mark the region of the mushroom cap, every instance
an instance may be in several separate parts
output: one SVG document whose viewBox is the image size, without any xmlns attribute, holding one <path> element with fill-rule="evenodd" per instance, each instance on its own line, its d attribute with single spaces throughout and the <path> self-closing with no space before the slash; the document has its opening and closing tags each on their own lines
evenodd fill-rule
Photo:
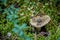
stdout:
<svg viewBox="0 0 60 40">
<path fill-rule="evenodd" d="M 35 16 L 30 19 L 30 24 L 35 27 L 38 28 L 42 27 L 47 24 L 50 20 L 50 17 L 48 15 L 44 15 L 42 16 Z"/>
</svg>

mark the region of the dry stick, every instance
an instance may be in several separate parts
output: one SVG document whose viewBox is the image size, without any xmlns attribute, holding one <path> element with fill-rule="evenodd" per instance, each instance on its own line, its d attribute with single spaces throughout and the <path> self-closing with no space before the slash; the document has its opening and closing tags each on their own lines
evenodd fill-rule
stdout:
<svg viewBox="0 0 60 40">
<path fill-rule="evenodd" d="M 54 24 L 52 20 L 51 19 L 52 24 L 56 27 L 57 25 Z"/>
<path fill-rule="evenodd" d="M 37 36 L 35 31 L 35 33 L 34 40 L 37 40 Z"/>
<path fill-rule="evenodd" d="M 52 24 L 56 27 L 57 27 L 57 25 L 53 23 L 53 21 L 51 19 Z"/>
<path fill-rule="evenodd" d="M 52 20 L 51 19 L 52 24 L 56 27 L 58 26 L 54 24 Z M 56 36 L 56 34 L 59 29 L 58 27 L 55 34 Z"/>
<path fill-rule="evenodd" d="M 21 20 L 29 16 L 29 15 L 27 15 L 19 19 L 19 20 Z M 30 14 L 31 15 L 31 14 Z"/>
</svg>

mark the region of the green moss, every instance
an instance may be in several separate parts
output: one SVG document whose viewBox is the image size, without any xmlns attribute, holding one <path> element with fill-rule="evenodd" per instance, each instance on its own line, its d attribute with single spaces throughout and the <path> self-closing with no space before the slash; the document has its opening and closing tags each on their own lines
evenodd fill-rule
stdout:
<svg viewBox="0 0 60 40">
<path fill-rule="evenodd" d="M 58 10 L 57 10 L 57 7 L 55 6 L 55 4 L 54 4 L 55 1 L 54 0 L 51 1 L 51 0 L 48 1 L 36 1 L 36 0 L 31 0 L 31 1 L 28 0 L 28 1 L 25 0 L 24 2 L 23 0 L 17 0 L 16 2 L 18 2 L 18 3 L 20 7 L 19 7 L 19 11 L 17 12 L 17 14 L 16 14 L 18 16 L 18 18 L 15 18 L 19 21 L 18 24 L 21 25 L 21 24 L 26 23 L 27 23 L 29 28 L 30 28 L 29 19 L 30 19 L 30 16 L 32 16 L 30 14 L 32 14 L 32 12 L 31 11 L 35 11 L 36 14 L 38 13 L 41 12 L 42 9 L 42 12 L 44 12 L 46 15 L 49 15 L 51 19 L 51 21 L 46 25 L 45 26 L 48 32 L 50 32 L 50 35 L 48 37 L 40 36 L 37 37 L 37 40 L 45 40 L 46 39 L 46 40 L 57 40 L 60 37 L 60 30 L 59 30 L 60 28 L 58 29 L 58 23 L 59 23 L 60 16 L 58 15 Z M 13 23 L 7 20 L 6 20 L 6 17 L 8 13 L 7 14 L 3 14 L 4 12 L 2 12 L 0 13 L 0 32 L 2 33 L 2 35 L 6 35 L 8 32 L 11 32 L 12 33 L 12 36 L 11 37 L 14 38 L 16 34 L 12 32 L 12 29 L 14 28 Z M 34 40 L 34 36 L 32 36 L 33 34 L 31 34 L 30 32 L 28 34 L 26 34 L 26 31 L 25 31 L 26 29 L 24 29 L 24 31 L 27 36 L 30 36 Z M 25 40 L 19 37 L 18 37 L 18 35 L 17 35 L 17 40 Z M 14 4 L 15 3 L 15 0 L 10 0 L 9 2 L 11 1 L 12 4 Z M 7 2 L 7 5 L 6 8 L 8 8 L 11 5 Z M 20 16 L 21 13 L 24 13 L 24 16 Z M 32 9 L 30 9 L 33 6 L 33 8 Z M 46 3 L 49 5 L 46 5 Z M 0 10 L 3 8 L 0 8 Z M 30 10 L 27 9 L 29 8 Z M 0 3 L 1 5 L 2 3 Z M 50 3 L 52 3 L 51 5 Z M 29 29 L 30 31 L 31 29 Z M 41 4 L 38 3 L 41 3 Z M 39 5 L 41 5 L 39 6 Z M 2 5 L 1 6 L 2 6 Z M 40 6 L 41 6 L 41 7 Z M 5 10 L 5 9 L 4 10 Z M 27 28 L 28 29 L 28 28 Z M 13 39 L 12 40 L 13 40 Z"/>
</svg>

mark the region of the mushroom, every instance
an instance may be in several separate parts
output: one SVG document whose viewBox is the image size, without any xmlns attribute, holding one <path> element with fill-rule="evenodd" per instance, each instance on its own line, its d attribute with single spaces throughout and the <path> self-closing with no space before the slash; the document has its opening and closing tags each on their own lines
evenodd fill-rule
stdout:
<svg viewBox="0 0 60 40">
<path fill-rule="evenodd" d="M 30 19 L 30 23 L 32 27 L 33 25 L 32 29 L 34 26 L 35 30 L 35 33 L 40 33 L 39 32 L 40 31 L 43 26 L 44 26 L 51 20 L 49 16 L 47 15 L 39 14 L 35 16 L 32 16 Z M 39 34 L 44 35 L 47 33 L 43 32 L 42 32 Z M 36 32 L 36 31 L 37 31 L 37 32 Z"/>
<path fill-rule="evenodd" d="M 35 27 L 38 28 L 42 27 L 47 24 L 50 20 L 50 17 L 47 15 L 41 15 L 43 16 L 36 15 L 38 16 L 33 16 L 30 20 L 30 24 Z"/>
<path fill-rule="evenodd" d="M 51 20 L 50 17 L 47 15 L 39 14 L 35 16 L 33 16 L 31 17 L 30 22 L 31 26 L 32 26 L 39 30 L 42 29 L 40 28 L 44 26 Z"/>
</svg>

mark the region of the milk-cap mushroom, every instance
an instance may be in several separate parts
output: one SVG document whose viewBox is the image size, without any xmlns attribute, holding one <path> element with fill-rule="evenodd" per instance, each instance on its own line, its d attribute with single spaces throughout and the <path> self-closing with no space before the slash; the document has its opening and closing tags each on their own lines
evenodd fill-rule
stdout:
<svg viewBox="0 0 60 40">
<path fill-rule="evenodd" d="M 34 16 L 30 19 L 30 23 L 33 27 L 40 28 L 44 26 L 51 20 L 49 16 L 48 15 L 44 15 L 40 16 L 42 15 L 36 15 L 38 16 Z"/>
</svg>

